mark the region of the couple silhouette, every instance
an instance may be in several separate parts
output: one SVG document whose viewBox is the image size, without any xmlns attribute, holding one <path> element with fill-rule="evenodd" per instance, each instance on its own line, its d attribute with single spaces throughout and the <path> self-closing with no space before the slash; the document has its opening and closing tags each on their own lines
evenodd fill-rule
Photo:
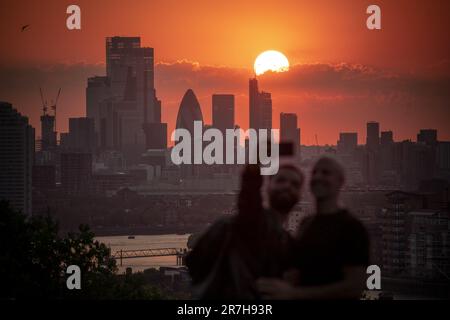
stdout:
<svg viewBox="0 0 450 320">
<path fill-rule="evenodd" d="M 277 174 L 268 177 L 264 184 L 258 165 L 249 165 L 244 169 L 238 201 L 238 213 L 231 217 L 223 218 L 216 222 L 200 236 L 185 259 L 192 279 L 193 293 L 196 298 L 204 299 L 356 299 L 360 297 L 365 285 L 366 268 L 369 263 L 369 243 L 367 233 L 362 224 L 345 209 L 339 206 L 339 194 L 345 180 L 344 169 L 334 158 L 323 157 L 316 162 L 312 170 L 309 184 L 310 190 L 315 199 L 315 213 L 302 221 L 295 236 L 291 236 L 283 227 L 295 205 L 299 202 L 305 178 L 301 170 L 295 165 L 288 163 L 281 163 Z"/>
</svg>

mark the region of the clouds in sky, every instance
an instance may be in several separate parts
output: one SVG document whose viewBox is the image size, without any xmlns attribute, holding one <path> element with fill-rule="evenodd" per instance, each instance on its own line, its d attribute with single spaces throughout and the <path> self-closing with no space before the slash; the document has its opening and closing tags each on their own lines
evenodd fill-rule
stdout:
<svg viewBox="0 0 450 320">
<path fill-rule="evenodd" d="M 438 128 L 441 139 L 450 139 L 450 129 L 447 125 L 450 113 L 448 109 L 450 98 L 450 75 L 442 70 L 448 70 L 448 61 L 444 61 L 439 66 L 435 66 L 428 72 L 404 74 L 398 74 L 363 65 L 343 63 L 337 64 L 302 64 L 291 66 L 290 72 L 280 73 L 267 73 L 258 77 L 260 89 L 272 93 L 274 113 L 274 125 L 278 126 L 279 112 L 296 112 L 299 117 L 303 141 L 306 145 L 316 133 L 320 135 L 322 143 L 335 143 L 340 131 L 360 131 L 360 142 L 363 142 L 365 122 L 372 120 L 380 121 L 382 129 L 393 129 L 397 139 L 412 138 L 419 128 L 429 127 Z M 68 117 L 83 116 L 85 112 L 85 89 L 88 77 L 105 73 L 105 65 L 74 64 L 76 65 L 55 65 L 39 67 L 19 66 L 0 66 L 0 100 L 9 101 L 30 118 L 33 125 L 38 127 L 40 110 L 39 86 L 43 87 L 50 99 L 55 95 L 59 87 L 63 87 L 60 103 L 58 129 L 64 132 L 67 127 Z M 248 79 L 253 76 L 253 70 L 220 66 L 207 66 L 184 60 L 169 63 L 159 62 L 155 67 L 155 84 L 158 96 L 163 102 L 163 120 L 169 122 L 169 133 L 173 128 L 180 101 L 187 88 L 192 88 L 199 99 L 206 121 L 211 122 L 211 94 L 216 93 L 232 93 L 236 95 L 236 120 L 244 129 L 248 124 Z"/>
</svg>

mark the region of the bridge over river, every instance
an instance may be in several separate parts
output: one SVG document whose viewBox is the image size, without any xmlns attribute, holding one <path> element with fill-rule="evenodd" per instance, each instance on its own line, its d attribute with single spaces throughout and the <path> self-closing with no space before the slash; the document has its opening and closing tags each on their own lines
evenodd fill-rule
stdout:
<svg viewBox="0 0 450 320">
<path fill-rule="evenodd" d="M 125 259 L 136 258 L 151 257 L 172 256 L 176 256 L 177 260 L 176 264 L 179 266 L 184 265 L 184 258 L 188 250 L 184 248 L 155 248 L 153 249 L 149 249 L 127 250 L 119 250 L 112 253 L 112 257 L 117 260 L 120 260 L 120 266 L 122 266 L 122 260 Z"/>
</svg>

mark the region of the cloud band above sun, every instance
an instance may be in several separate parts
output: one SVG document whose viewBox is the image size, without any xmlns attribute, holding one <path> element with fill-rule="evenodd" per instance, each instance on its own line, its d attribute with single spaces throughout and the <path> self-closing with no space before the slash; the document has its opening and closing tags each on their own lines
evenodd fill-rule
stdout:
<svg viewBox="0 0 450 320">
<path fill-rule="evenodd" d="M 254 70 L 256 75 L 261 75 L 268 71 L 277 72 L 284 72 L 289 70 L 289 62 L 285 55 L 278 51 L 273 50 L 269 50 L 263 52 L 259 54 L 254 63 Z"/>
</svg>

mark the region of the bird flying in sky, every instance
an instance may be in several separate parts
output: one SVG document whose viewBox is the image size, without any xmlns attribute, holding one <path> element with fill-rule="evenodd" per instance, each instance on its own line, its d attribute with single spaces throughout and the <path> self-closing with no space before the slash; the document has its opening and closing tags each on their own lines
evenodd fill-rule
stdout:
<svg viewBox="0 0 450 320">
<path fill-rule="evenodd" d="M 22 25 L 21 32 L 22 32 L 26 30 L 30 25 L 28 24 L 23 26 Z"/>
</svg>

